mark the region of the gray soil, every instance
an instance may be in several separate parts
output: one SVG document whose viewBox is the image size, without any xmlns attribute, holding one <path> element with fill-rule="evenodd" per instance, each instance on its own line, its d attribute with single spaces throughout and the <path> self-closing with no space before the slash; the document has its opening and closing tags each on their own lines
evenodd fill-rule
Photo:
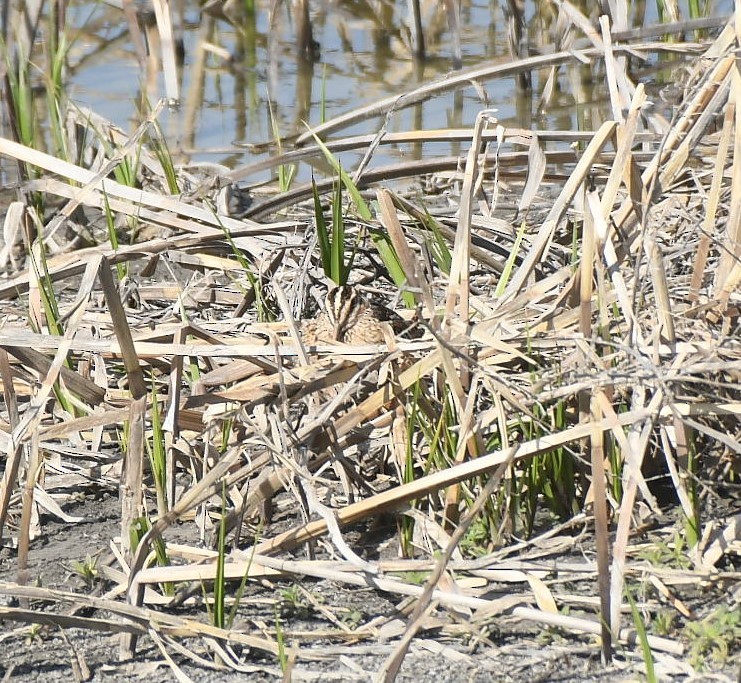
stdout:
<svg viewBox="0 0 741 683">
<path fill-rule="evenodd" d="M 643 680 L 644 666 L 637 652 L 619 650 L 612 666 L 601 666 L 597 641 L 504 618 L 474 633 L 460 616 L 441 611 L 433 613 L 439 627 L 423 630 L 413 642 L 396 680 L 434 683 L 472 681 L 616 681 Z M 291 642 L 300 642 L 300 653 L 290 665 L 291 680 L 372 681 L 398 642 L 397 637 L 384 638 L 384 628 L 405 623 L 404 604 L 383 593 L 307 579 L 298 583 L 312 598 L 287 600 L 285 591 L 296 587 L 265 582 L 248 584 L 235 625 L 255 632 L 255 626 L 271 629 L 278 614 L 290 660 Z M 35 681 L 39 683 L 63 680 L 117 681 L 178 680 L 160 650 L 148 636 L 140 637 L 134 661 L 119 661 L 119 636 L 86 630 L 31 626 L 4 620 L 0 634 L 0 675 L 3 681 Z M 77 504 L 65 512 L 85 518 L 80 523 L 68 524 L 43 518 L 43 535 L 33 541 L 29 563 L 31 582 L 49 588 L 99 595 L 113 585 L 99 580 L 88 589 L 72 565 L 90 555 L 106 564 L 110 539 L 118 535 L 118 499 L 106 492 L 94 497 L 81 495 Z M 185 640 L 178 643 L 204 659 L 199 663 L 166 645 L 167 652 L 193 682 L 276 681 L 284 676 L 277 664 L 253 652 L 234 650 L 243 668 L 240 672 L 217 666 L 203 643 Z M 689 675 L 691 670 L 680 661 L 656 657 L 657 674 L 660 681 L 689 680 L 736 681 L 737 653 L 721 672 Z M 380 635 L 375 639 L 341 640 L 336 620 L 351 619 L 357 624 L 378 623 Z M 17 569 L 15 551 L 5 548 L 0 555 L 0 581 L 15 582 Z M 168 612 L 208 621 L 202 605 L 195 607 L 168 608 Z M 360 544 L 365 534 L 352 532 L 348 536 Z M 13 596 L 2 598 L 6 606 L 18 606 Z M 54 610 L 52 605 L 31 604 L 34 609 Z M 723 601 L 722 595 L 714 595 L 713 602 Z M 306 632 L 316 632 L 316 638 L 309 638 Z M 707 602 L 708 596 L 694 598 Z"/>
</svg>

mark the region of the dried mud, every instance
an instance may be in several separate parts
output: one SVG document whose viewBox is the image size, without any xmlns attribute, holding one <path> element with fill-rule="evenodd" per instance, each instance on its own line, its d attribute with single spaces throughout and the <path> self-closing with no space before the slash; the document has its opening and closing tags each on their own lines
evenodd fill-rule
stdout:
<svg viewBox="0 0 741 683">
<path fill-rule="evenodd" d="M 396 644 L 406 620 L 405 602 L 377 591 L 306 579 L 293 584 L 285 582 L 249 582 L 234 627 L 272 629 L 278 616 L 291 662 L 291 681 L 374 681 Z M 553 682 L 629 681 L 643 679 L 644 666 L 636 652 L 618 650 L 614 664 L 603 668 L 596 639 L 541 628 L 506 616 L 479 628 L 466 627 L 467 616 L 439 610 L 432 613 L 428 628 L 413 641 L 397 680 L 423 683 L 512 681 Z M 40 683 L 62 680 L 119 681 L 177 680 L 161 652 L 149 637 L 140 637 L 134 660 L 119 660 L 119 636 L 87 630 L 25 625 L 4 620 L 0 632 L 0 675 L 3 681 L 36 681 Z M 119 504 L 116 496 L 102 491 L 94 495 L 83 495 L 65 512 L 83 519 L 71 524 L 43 517 L 42 535 L 33 541 L 29 557 L 29 582 L 53 589 L 99 596 L 113 584 L 98 578 L 88 587 L 73 567 L 88 556 L 98 558 L 98 567 L 113 562 L 108 546 L 118 534 Z M 275 663 L 247 651 L 241 652 L 242 672 L 218 666 L 198 642 L 183 639 L 182 645 L 205 658 L 201 665 L 170 649 L 169 654 L 192 682 L 278 681 L 284 676 Z M 738 653 L 720 671 L 690 674 L 691 669 L 676 659 L 657 657 L 656 666 L 660 681 L 735 681 Z M 353 547 L 370 555 L 380 546 L 393 553 L 394 544 L 391 532 L 379 545 L 379 531 L 358 527 L 345 534 Z M 702 592 L 691 586 L 679 597 L 706 612 L 728 600 L 722 591 Z M 17 580 L 15 552 L 5 547 L 0 554 L 0 581 L 11 582 Z M 376 639 L 361 635 L 354 641 L 349 629 L 343 638 L 338 623 L 363 624 L 373 621 L 378 624 Z M 208 622 L 203 607 L 196 610 L 185 606 L 168 612 Z M 576 559 L 592 550 L 577 543 L 573 557 L 560 557 L 561 562 Z M 597 589 L 588 582 L 577 588 L 586 593 Z M 189 535 L 185 527 L 171 530 L 177 535 Z M 292 650 L 291 643 L 300 643 L 300 650 Z M 6 605 L 18 605 L 16 600 L 8 599 Z M 298 585 L 309 599 L 296 591 Z"/>
</svg>

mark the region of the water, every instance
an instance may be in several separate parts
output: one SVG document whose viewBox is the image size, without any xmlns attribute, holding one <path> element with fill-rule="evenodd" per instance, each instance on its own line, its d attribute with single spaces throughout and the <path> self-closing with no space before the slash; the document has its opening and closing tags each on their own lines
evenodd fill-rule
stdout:
<svg viewBox="0 0 741 683">
<path fill-rule="evenodd" d="M 407 2 L 311 2 L 311 17 L 319 58 L 313 63 L 296 55 L 296 23 L 286 4 L 278 4 L 271 25 L 270 3 L 258 1 L 253 20 L 243 14 L 236 25 L 222 17 L 202 13 L 196 0 L 183 0 L 174 7 L 176 22 L 183 27 L 183 64 L 180 73 L 180 107 L 169 109 L 160 120 L 172 152 L 179 162 L 215 162 L 234 168 L 259 160 L 273 152 L 237 146 L 233 143 L 259 144 L 274 140 L 271 113 L 281 135 L 295 135 L 334 116 L 394 94 L 402 94 L 453 71 L 453 44 L 441 3 L 423 6 L 429 55 L 423 64 L 412 59 L 404 39 Z M 67 23 L 72 42 L 70 54 L 69 94 L 72 100 L 92 109 L 128 131 L 138 124 L 137 103 L 144 93 L 153 102 L 166 94 L 161 71 L 147 77 L 139 65 L 122 10 L 97 2 L 71 3 Z M 396 113 L 388 124 L 391 131 L 471 126 L 482 107 L 495 107 L 504 125 L 574 129 L 598 125 L 607 115 L 604 77 L 592 78 L 592 66 L 573 67 L 561 70 L 556 94 L 542 116 L 535 105 L 548 70 L 534 74 L 534 92 L 519 92 L 512 77 L 485 83 L 486 104 L 472 86 Z M 463 2 L 461 14 L 462 59 L 464 67 L 510 60 L 505 18 L 500 3 L 472 0 Z M 528 4 L 526 13 L 531 47 L 552 42 L 553 15 L 543 5 Z M 632 24 L 639 25 L 656 21 L 654 5 L 633 4 Z M 375 118 L 344 129 L 341 134 L 375 133 L 382 122 Z M 376 164 L 408 158 L 409 149 L 380 149 Z M 426 146 L 424 154 L 450 154 L 451 147 Z M 659 81 L 669 78 L 669 67 L 651 76 Z M 714 12 L 730 11 L 730 2 L 719 2 Z M 351 168 L 360 155 L 351 154 L 342 162 Z M 270 177 L 270 170 L 249 179 L 254 182 Z"/>
</svg>

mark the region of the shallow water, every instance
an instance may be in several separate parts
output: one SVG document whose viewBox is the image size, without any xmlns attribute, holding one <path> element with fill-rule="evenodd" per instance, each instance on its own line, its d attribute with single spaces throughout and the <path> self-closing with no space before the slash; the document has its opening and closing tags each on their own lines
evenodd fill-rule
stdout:
<svg viewBox="0 0 741 683">
<path fill-rule="evenodd" d="M 413 60 L 403 31 L 407 20 L 407 3 L 311 1 L 311 20 L 318 49 L 316 62 L 297 55 L 295 11 L 283 3 L 277 4 L 270 20 L 270 3 L 258 1 L 253 15 L 230 13 L 231 19 L 202 12 L 196 0 L 173 2 L 175 25 L 182 27 L 183 63 L 179 70 L 180 106 L 167 110 L 160 122 L 177 161 L 216 162 L 234 168 L 260 159 L 273 152 L 237 146 L 233 143 L 260 144 L 274 139 L 270 112 L 281 135 L 299 134 L 327 119 L 393 94 L 401 94 L 453 71 L 453 42 L 442 3 L 422 5 L 428 51 L 425 60 Z M 519 90 L 513 78 L 505 78 L 449 93 L 395 113 L 387 125 L 390 131 L 471 126 L 482 107 L 494 107 L 504 125 L 574 130 L 595 128 L 607 116 L 605 80 L 588 65 L 562 69 L 552 100 L 539 112 L 538 101 L 548 69 L 534 73 L 532 90 Z M 98 2 L 71 3 L 66 25 L 73 44 L 70 51 L 69 94 L 73 101 L 88 107 L 129 131 L 139 122 L 137 102 L 144 91 L 151 103 L 166 95 L 162 74 L 156 67 L 148 74 L 139 62 L 121 9 Z M 510 57 L 503 3 L 481 0 L 464 0 L 461 12 L 461 43 L 463 67 L 509 61 Z M 555 19 L 544 3 L 526 3 L 526 21 L 531 53 L 553 42 Z M 378 151 L 375 163 L 386 163 L 422 153 L 419 149 L 388 147 Z M 656 22 L 655 4 L 633 3 L 632 26 Z M 676 61 L 666 59 L 664 69 L 651 63 L 642 77 L 660 84 L 669 80 Z M 342 135 L 377 132 L 382 122 L 377 117 L 343 129 Z M 424 149 L 426 155 L 458 153 L 456 145 L 435 145 Z M 721 1 L 711 6 L 711 14 L 729 12 L 731 2 Z M 357 164 L 358 154 L 342 159 L 347 168 Z M 271 171 L 264 171 L 249 181 L 268 179 Z M 299 174 L 307 178 L 306 167 Z"/>
</svg>

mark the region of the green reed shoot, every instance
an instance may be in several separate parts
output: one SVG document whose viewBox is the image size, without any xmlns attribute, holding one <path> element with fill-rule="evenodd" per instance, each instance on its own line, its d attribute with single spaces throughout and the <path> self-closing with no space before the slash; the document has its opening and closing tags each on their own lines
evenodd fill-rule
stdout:
<svg viewBox="0 0 741 683">
<path fill-rule="evenodd" d="M 97 567 L 98 556 L 92 556 L 88 553 L 83 560 L 72 560 L 71 567 L 74 573 L 82 579 L 87 589 L 91 590 L 99 576 L 99 573 Z"/>
<path fill-rule="evenodd" d="M 58 37 L 58 41 L 49 41 L 51 54 L 47 55 L 48 71 L 46 79 L 46 97 L 52 138 L 57 156 L 69 161 L 69 150 L 67 136 L 65 132 L 65 114 L 67 106 L 64 81 L 64 68 L 66 64 L 68 46 L 64 32 Z"/>
<path fill-rule="evenodd" d="M 452 254 L 436 220 L 428 214 L 429 220 L 426 224 L 430 231 L 426 235 L 426 240 L 435 263 L 440 271 L 449 276 L 452 265 Z"/>
<path fill-rule="evenodd" d="M 152 428 L 152 438 L 145 441 L 152 471 L 153 481 L 156 493 L 158 513 L 161 517 L 168 512 L 168 504 L 166 490 L 167 469 L 166 464 L 166 448 L 157 388 L 153 379 L 151 391 L 151 408 L 150 417 Z"/>
<path fill-rule="evenodd" d="M 114 169 L 113 173 L 116 180 L 121 184 L 132 188 L 137 186 L 138 182 L 138 178 L 139 158 L 137 153 L 137 155 L 132 162 L 129 156 L 124 156 L 119 163 Z"/>
<path fill-rule="evenodd" d="M 576 271 L 578 269 L 581 259 L 582 251 L 584 220 L 575 220 L 572 222 L 571 237 L 570 262 L 572 267 L 572 271 Z"/>
<path fill-rule="evenodd" d="M 605 454 L 608 458 L 610 467 L 607 473 L 607 483 L 615 500 L 620 501 L 623 495 L 623 483 L 622 472 L 624 465 L 624 457 L 619 445 L 614 438 L 610 434 L 606 434 L 604 444 Z"/>
<path fill-rule="evenodd" d="M 219 452 L 223 454 L 226 452 L 229 447 L 229 443 L 232 431 L 235 427 L 235 420 L 233 416 L 223 419 L 220 424 L 221 438 L 219 446 Z"/>
<path fill-rule="evenodd" d="M 415 480 L 417 475 L 415 470 L 419 464 L 416 455 L 426 450 L 426 458 L 423 465 L 423 472 L 427 473 L 438 459 L 438 446 L 440 442 L 439 438 L 444 419 L 440 410 L 440 417 L 436 418 L 437 411 L 433 408 L 427 410 L 423 404 L 424 399 L 422 385 L 418 381 L 413 387 L 410 399 L 407 403 L 406 426 L 407 438 L 405 452 L 405 459 L 401 475 L 403 483 L 409 483 Z M 412 543 L 414 527 L 414 519 L 407 516 L 401 516 L 398 523 L 400 548 L 404 556 L 408 557 L 412 555 L 413 549 Z M 442 469 L 447 465 L 443 464 Z"/>
<path fill-rule="evenodd" d="M 350 198 L 360 219 L 366 223 L 371 223 L 372 215 L 370 208 L 364 199 L 358 187 L 349 175 L 343 168 L 339 161 L 313 131 L 309 129 L 317 144 L 334 171 L 338 175 Z M 389 237 L 380 229 L 374 228 L 369 230 L 370 237 L 391 278 L 398 287 L 402 288 L 406 283 L 406 276 Z M 407 306 L 411 308 L 415 306 L 414 296 L 409 292 L 402 292 L 402 298 Z"/>
<path fill-rule="evenodd" d="M 407 279 L 399 258 L 393 245 L 388 235 L 383 231 L 379 229 L 370 229 L 369 234 L 375 248 L 394 283 L 401 289 L 406 285 Z M 409 308 L 414 308 L 416 302 L 413 294 L 408 291 L 402 291 L 401 298 L 405 305 Z"/>
<path fill-rule="evenodd" d="M 119 247 L 119 242 L 115 224 L 115 217 L 110 205 L 107 193 L 103 187 L 103 202 L 104 200 L 103 213 L 105 218 L 107 231 L 112 250 L 117 251 Z M 119 281 L 123 280 L 128 274 L 128 262 L 116 263 L 116 273 Z"/>
<path fill-rule="evenodd" d="M 129 155 L 125 155 L 113 169 L 113 173 L 115 180 L 119 183 L 128 187 L 134 188 L 138 186 L 138 173 L 140 165 L 139 150 L 140 152 L 140 146 L 133 158 Z M 108 157 L 112 159 L 116 152 L 107 136 L 93 126 L 91 126 L 103 147 Z M 130 237 L 130 243 L 133 244 L 137 236 L 139 222 L 136 216 L 127 215 L 125 219 L 127 227 L 127 232 Z M 111 227 L 109 224 L 109 237 L 111 233 Z"/>
<path fill-rule="evenodd" d="M 485 507 L 481 514 L 469 527 L 460 544 L 460 549 L 463 554 L 467 556 L 480 557 L 490 552 L 496 539 L 496 531 L 501 515 L 497 513 L 499 508 L 493 498 Z M 482 485 L 485 485 L 485 481 L 481 481 Z"/>
<path fill-rule="evenodd" d="M 254 557 L 262 529 L 261 526 L 256 532 L 254 537 L 251 551 L 245 572 L 242 578 L 238 589 L 235 595 L 233 604 L 226 624 L 226 628 L 232 628 L 242 599 L 249 575 L 249 571 Z M 222 508 L 222 520 L 227 516 Z M 221 548 L 221 538 L 219 547 Z"/>
<path fill-rule="evenodd" d="M 443 383 L 443 395 L 433 400 L 418 382 L 414 387 L 410 398 L 407 402 L 407 431 L 406 458 L 402 475 L 405 483 L 413 481 L 416 475 L 415 467 L 420 468 L 420 454 L 425 455 L 420 470 L 424 475 L 434 470 L 444 470 L 455 462 L 460 440 L 458 429 L 460 421 L 449 387 Z M 504 514 L 500 512 L 506 502 L 505 498 L 490 500 L 475 523 L 470 526 L 461 547 L 468 555 L 480 555 L 488 552 L 495 538 L 496 531 Z M 414 526 L 411 519 L 402 518 L 399 524 L 400 548 L 409 555 Z M 464 507 L 470 506 L 475 498 L 473 482 L 460 484 L 460 504 Z M 483 486 L 485 482 L 481 477 L 477 482 Z"/>
<path fill-rule="evenodd" d="M 134 520 L 129 530 L 129 540 L 132 554 L 135 552 L 144 536 L 151 528 L 151 522 L 145 515 Z M 156 561 L 159 566 L 169 566 L 170 564 L 164 540 L 158 536 L 153 543 L 153 547 Z M 167 582 L 160 586 L 164 595 L 171 596 L 175 594 L 174 584 Z"/>
<path fill-rule="evenodd" d="M 138 187 L 138 173 L 140 166 L 140 156 L 141 142 L 134 155 L 124 155 L 113 170 L 114 177 L 117 182 L 128 187 Z M 91 124 L 91 127 L 103 147 L 108 158 L 113 158 L 116 154 L 116 149 L 111 142 L 107 135 Z"/>
<path fill-rule="evenodd" d="M 702 528 L 700 496 L 698 489 L 698 482 L 697 478 L 699 466 L 697 446 L 693 429 L 685 424 L 685 432 L 687 437 L 685 446 L 686 450 L 686 464 L 687 476 L 685 480 L 686 490 L 691 509 L 690 516 L 685 515 L 683 507 L 682 519 L 683 527 L 688 546 L 692 548 L 699 542 Z"/>
<path fill-rule="evenodd" d="M 252 289 L 255 300 L 255 306 L 258 322 L 272 322 L 276 320 L 276 315 L 265 296 L 265 290 L 262 278 L 254 274 L 250 268 L 244 271 Z"/>
<path fill-rule="evenodd" d="M 513 246 L 509 256 L 506 261 L 495 290 L 495 296 L 498 297 L 503 294 L 511 277 L 519 250 L 527 227 L 524 220 L 517 232 Z"/>
<path fill-rule="evenodd" d="M 287 192 L 292 185 L 296 174 L 297 168 L 296 164 L 282 164 L 278 166 L 278 181 L 281 192 Z"/>
<path fill-rule="evenodd" d="M 447 384 L 443 384 L 444 394 L 440 402 L 428 411 L 417 411 L 417 427 L 422 433 L 428 447 L 428 453 L 425 465 L 425 473 L 432 469 L 445 469 L 453 463 L 458 446 L 458 439 L 457 428 L 459 424 L 453 400 L 450 395 L 450 390 Z"/>
<path fill-rule="evenodd" d="M 227 582 L 225 576 L 225 567 L 227 552 L 227 545 L 226 541 L 228 512 L 227 507 L 226 482 L 222 480 L 221 513 L 217 543 L 216 574 L 213 586 L 213 609 L 209 611 L 212 624 L 219 628 L 232 628 L 244 591 L 249 573 L 249 569 L 257 542 L 256 538 L 247 568 L 243 576 L 228 617 L 226 611 Z M 208 600 L 206 604 L 208 609 Z"/>
<path fill-rule="evenodd" d="M 6 63 L 6 75 L 13 114 L 15 126 L 14 132 L 17 140 L 22 144 L 31 147 L 35 147 L 40 139 L 39 127 L 30 74 L 31 62 L 20 51 L 14 61 L 5 44 L 0 41 L 0 47 L 5 55 Z"/>
<path fill-rule="evenodd" d="M 32 249 L 31 261 L 39 287 L 39 291 L 47 325 L 50 333 L 54 336 L 64 336 L 64 329 L 58 303 L 51 278 L 49 274 L 45 250 L 42 242 L 39 239 L 36 243 L 37 249 Z"/>
<path fill-rule="evenodd" d="M 415 460 L 414 456 L 418 449 L 415 431 L 420 423 L 420 399 L 421 387 L 417 381 L 412 388 L 412 394 L 410 399 L 407 403 L 406 428 L 406 437 L 405 460 L 402 473 L 402 482 L 407 484 L 415 480 L 414 472 Z M 399 535 L 399 544 L 403 557 L 411 557 L 413 552 L 413 544 L 414 519 L 406 515 L 399 515 L 398 519 Z M 413 501 L 409 504 L 413 507 L 417 504 Z"/>
<path fill-rule="evenodd" d="M 699 500 L 694 479 L 687 488 L 693 510 L 693 517 L 682 514 L 683 527 L 689 547 L 694 547 L 698 542 L 700 538 L 701 526 L 701 522 Z"/>
<path fill-rule="evenodd" d="M 219 628 L 224 628 L 226 623 L 225 613 L 226 588 L 226 584 L 224 572 L 225 560 L 227 552 L 226 545 L 226 525 L 227 513 L 226 490 L 226 483 L 222 480 L 221 505 L 221 516 L 219 524 L 219 529 L 217 545 L 216 572 L 213 589 L 214 599 L 212 617 L 212 624 Z"/>
<path fill-rule="evenodd" d="M 536 456 L 525 463 L 517 471 L 521 474 L 516 478 L 514 496 L 510 510 L 512 523 L 519 521 L 523 524 L 525 533 L 529 536 L 532 532 L 537 511 L 542 503 L 561 520 L 566 520 L 579 510 L 576 463 L 573 456 L 566 448 L 556 448 L 544 454 Z M 567 428 L 567 406 L 564 401 L 559 401 L 546 411 L 539 405 L 533 406 L 534 420 L 520 421 L 524 440 L 532 440 L 549 433 L 559 432 Z"/>
<path fill-rule="evenodd" d="M 333 169 L 335 173 L 339 176 L 353 203 L 358 214 L 362 220 L 369 222 L 372 218 L 372 214 L 368 205 L 363 198 L 357 186 L 350 176 L 342 167 L 339 161 L 326 146 L 321 139 L 310 129 L 309 129 L 317 144 L 323 153 L 326 159 Z"/>
<path fill-rule="evenodd" d="M 19 47 L 14 59 L 4 42 L 0 38 L 0 49 L 5 54 L 6 68 L 6 90 L 7 105 L 12 113 L 11 120 L 14 139 L 21 144 L 34 149 L 42 149 L 42 139 L 31 79 L 31 63 L 21 51 Z M 30 201 L 39 216 L 44 216 L 44 195 L 40 192 L 31 192 Z M 25 162 L 18 162 L 22 175 L 26 178 L 37 178 L 41 176 L 41 170 Z"/>
<path fill-rule="evenodd" d="M 181 191 L 179 185 L 175 168 L 169 148 L 158 121 L 153 122 L 155 134 L 149 137 L 149 144 L 153 152 L 159 161 L 162 168 L 169 193 L 173 195 L 178 195 Z"/>
<path fill-rule="evenodd" d="M 278 648 L 278 658 L 281 671 L 286 672 L 288 665 L 288 656 L 286 652 L 286 648 L 283 630 L 280 618 L 278 605 L 275 605 L 275 618 L 276 640 Z"/>
<path fill-rule="evenodd" d="M 648 639 L 646 627 L 643 619 L 638 609 L 633 595 L 626 584 L 625 591 L 626 597 L 630 605 L 633 622 L 637 633 L 646 670 L 646 679 L 648 683 L 656 683 L 658 680 L 656 676 L 652 653 Z"/>
<path fill-rule="evenodd" d="M 30 261 L 35 273 L 36 278 L 39 285 L 39 293 L 44 311 L 44 317 L 50 334 L 59 337 L 63 336 L 65 332 L 56 296 L 51 278 L 49 274 L 45 251 L 41 241 L 36 241 L 37 248 L 31 249 Z M 53 391 L 61 407 L 72 416 L 78 416 L 74 398 L 69 395 L 58 379 L 54 384 Z M 68 358 L 63 363 L 68 368 L 72 368 Z M 31 325 L 35 328 L 35 321 L 31 320 Z M 38 329 L 34 330 L 38 333 L 42 331 Z"/>
<path fill-rule="evenodd" d="M 228 228 L 219 221 L 219 225 L 231 250 L 241 267 L 251 286 L 254 299 L 258 322 L 271 322 L 275 320 L 276 316 L 269 304 L 265 296 L 262 278 L 254 273 L 252 264 L 247 258 L 244 253 L 235 243 Z M 248 293 L 241 284 L 235 280 L 234 283 L 242 290 L 244 294 Z"/>
<path fill-rule="evenodd" d="M 665 23 L 669 20 L 671 16 L 666 6 L 666 2 L 663 0 L 656 0 L 657 12 L 658 18 L 660 23 Z"/>
<path fill-rule="evenodd" d="M 277 167 L 279 190 L 283 193 L 287 192 L 290 188 L 296 175 L 297 167 L 295 164 L 281 164 Z M 269 114 L 273 135 L 279 156 L 283 153 L 282 139 L 278 124 L 273 111 L 272 102 L 269 101 Z"/>
<path fill-rule="evenodd" d="M 345 222 L 343 210 L 343 195 L 341 182 L 336 179 L 331 206 L 332 221 L 331 233 L 326 222 L 319 193 L 315 182 L 312 177 L 312 186 L 317 234 L 323 269 L 326 275 L 338 285 L 346 284 L 354 262 L 355 248 L 351 253 L 346 262 L 346 239 Z"/>
<path fill-rule="evenodd" d="M 430 214 L 423 200 L 422 203 L 421 211 L 406 211 L 407 216 L 412 219 L 421 232 L 421 236 L 435 263 L 438 269 L 445 274 L 449 274 L 452 266 L 452 254 L 441 230 L 440 224 L 435 217 Z"/>
</svg>

